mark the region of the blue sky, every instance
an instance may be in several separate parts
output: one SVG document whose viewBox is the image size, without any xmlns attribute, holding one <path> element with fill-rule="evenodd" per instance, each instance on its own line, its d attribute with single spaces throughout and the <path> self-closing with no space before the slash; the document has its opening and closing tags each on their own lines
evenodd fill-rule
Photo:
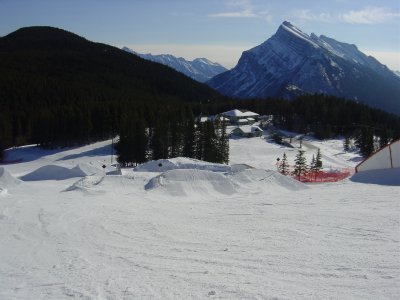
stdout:
<svg viewBox="0 0 400 300">
<path fill-rule="evenodd" d="M 400 0 L 297 0 L 272 1 L 252 0 L 204 0 L 200 1 L 182 0 L 48 0 L 0 0 L 0 36 L 5 35 L 21 27 L 36 25 L 48 25 L 66 29 L 83 36 L 90 40 L 111 44 L 119 47 L 127 46 L 139 52 L 150 52 L 154 54 L 168 53 L 187 58 L 204 57 L 219 62 L 228 67 L 233 67 L 239 59 L 241 52 L 257 45 L 272 36 L 283 21 L 287 20 L 307 33 L 323 34 L 343 42 L 354 43 L 365 53 L 373 55 L 392 69 L 400 70 Z"/>
</svg>

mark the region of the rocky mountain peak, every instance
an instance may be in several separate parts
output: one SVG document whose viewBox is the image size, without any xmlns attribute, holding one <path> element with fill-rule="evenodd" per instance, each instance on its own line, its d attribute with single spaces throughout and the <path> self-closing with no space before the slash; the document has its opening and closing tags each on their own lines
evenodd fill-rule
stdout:
<svg viewBox="0 0 400 300">
<path fill-rule="evenodd" d="M 240 98 L 265 97 L 273 96 L 291 98 L 296 96 L 298 91 L 312 94 L 319 93 L 337 96 L 364 102 L 369 105 L 400 114 L 400 105 L 398 97 L 400 93 L 400 80 L 393 72 L 374 58 L 366 55 L 359 50 L 356 45 L 337 41 L 324 35 L 318 36 L 313 33 L 309 35 L 285 20 L 279 27 L 276 33 L 270 38 L 261 44 L 251 49 L 244 51 L 237 65 L 231 70 L 216 76 L 207 83 L 223 94 Z"/>
</svg>

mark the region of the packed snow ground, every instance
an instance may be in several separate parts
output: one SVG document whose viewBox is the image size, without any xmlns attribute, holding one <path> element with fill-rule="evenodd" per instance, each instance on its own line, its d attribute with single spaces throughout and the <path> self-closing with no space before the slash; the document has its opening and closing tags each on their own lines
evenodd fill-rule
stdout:
<svg viewBox="0 0 400 300">
<path fill-rule="evenodd" d="M 7 158 L 11 160 L 24 159 L 21 163 L 0 166 L 0 299 L 308 299 L 397 299 L 400 292 L 400 188 L 392 177 L 400 178 L 400 170 L 392 170 L 390 174 L 380 173 L 378 181 L 370 174 L 336 183 L 304 185 L 275 173 L 276 158 L 286 153 L 291 163 L 297 151 L 270 143 L 261 138 L 231 140 L 231 164 L 239 164 L 222 171 L 221 166 L 180 159 L 151 163 L 136 170 L 123 170 L 123 176 L 104 174 L 111 169 L 110 140 L 75 149 L 46 151 L 30 146 L 7 151 Z M 354 166 L 359 159 L 355 153 L 343 153 L 341 140 L 321 141 L 310 140 L 304 146 L 308 159 L 315 153 L 315 146 L 321 148 L 324 165 L 332 168 Z"/>
</svg>

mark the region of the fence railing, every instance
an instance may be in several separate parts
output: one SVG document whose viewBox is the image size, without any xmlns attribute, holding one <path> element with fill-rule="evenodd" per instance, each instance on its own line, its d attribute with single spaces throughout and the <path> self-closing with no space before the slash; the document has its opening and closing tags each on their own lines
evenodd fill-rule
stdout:
<svg viewBox="0 0 400 300">
<path fill-rule="evenodd" d="M 307 171 L 298 176 L 293 174 L 294 167 L 290 167 L 286 175 L 291 177 L 302 182 L 335 182 L 340 181 L 348 177 L 354 173 L 354 169 L 350 168 L 346 168 L 324 169 L 320 171 Z"/>
</svg>

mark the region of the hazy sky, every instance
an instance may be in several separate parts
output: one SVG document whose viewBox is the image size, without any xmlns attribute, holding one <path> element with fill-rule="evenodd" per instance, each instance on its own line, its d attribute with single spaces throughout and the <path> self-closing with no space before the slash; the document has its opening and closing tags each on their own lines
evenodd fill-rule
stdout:
<svg viewBox="0 0 400 300">
<path fill-rule="evenodd" d="M 139 52 L 158 54 L 167 53 L 191 59 L 198 57 L 205 57 L 229 67 L 233 67 L 239 59 L 241 52 L 260 44 L 274 34 L 281 23 L 286 20 L 308 33 L 323 34 L 340 41 L 356 44 L 363 52 L 373 55 L 392 69 L 400 70 L 400 0 L 280 0 L 276 1 L 254 0 L 204 0 L 198 1 L 184 0 L 18 0 L 0 0 L 0 37 L 21 27 L 36 25 L 49 25 L 65 29 L 83 36 L 90 40 L 114 45 L 119 47 L 127 46 Z"/>
</svg>

